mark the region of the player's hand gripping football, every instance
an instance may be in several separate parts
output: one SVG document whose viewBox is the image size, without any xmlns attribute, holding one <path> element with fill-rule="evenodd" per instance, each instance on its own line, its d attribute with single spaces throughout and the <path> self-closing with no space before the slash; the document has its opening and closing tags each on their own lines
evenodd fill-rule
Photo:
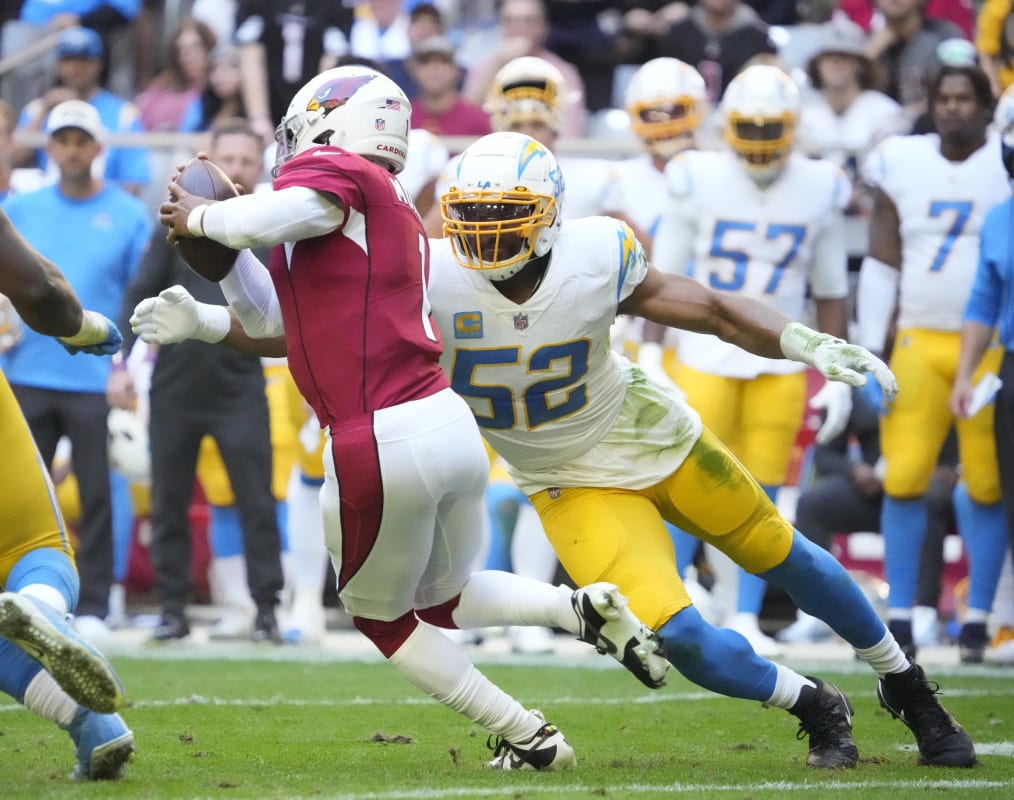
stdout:
<svg viewBox="0 0 1014 800">
<path fill-rule="evenodd" d="M 131 328 L 143 341 L 162 345 L 177 343 L 189 339 L 195 339 L 211 343 L 219 342 L 229 330 L 230 320 L 226 307 L 200 303 L 182 286 L 177 285 L 163 290 L 158 297 L 142 300 L 136 307 L 130 319 Z"/>
</svg>

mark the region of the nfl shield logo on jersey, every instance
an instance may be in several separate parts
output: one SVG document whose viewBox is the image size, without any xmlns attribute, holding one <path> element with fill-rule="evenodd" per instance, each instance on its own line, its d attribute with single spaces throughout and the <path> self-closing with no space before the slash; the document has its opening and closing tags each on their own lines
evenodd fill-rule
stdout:
<svg viewBox="0 0 1014 800">
<path fill-rule="evenodd" d="M 521 331 L 526 330 L 528 326 L 528 315 L 525 313 L 516 313 L 513 318 L 515 329 Z"/>
<path fill-rule="evenodd" d="M 386 121 L 382 118 L 375 118 L 375 129 L 379 131 L 384 131 L 386 127 Z"/>
</svg>

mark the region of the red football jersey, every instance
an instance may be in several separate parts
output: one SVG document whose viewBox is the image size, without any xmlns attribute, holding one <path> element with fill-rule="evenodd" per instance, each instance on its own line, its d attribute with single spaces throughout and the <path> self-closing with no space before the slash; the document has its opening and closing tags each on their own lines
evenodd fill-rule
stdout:
<svg viewBox="0 0 1014 800">
<path fill-rule="evenodd" d="M 385 169 L 355 154 L 331 147 L 321 147 L 299 154 L 284 165 L 274 183 L 277 189 L 300 185 L 337 196 L 347 211 L 344 224 L 330 234 L 274 247 L 271 254 L 269 268 L 280 302 L 288 345 L 288 362 L 293 378 L 322 425 L 340 425 L 380 409 L 428 396 L 450 385 L 439 365 L 442 344 L 425 296 L 429 265 L 429 246 L 419 215 L 403 188 Z"/>
</svg>

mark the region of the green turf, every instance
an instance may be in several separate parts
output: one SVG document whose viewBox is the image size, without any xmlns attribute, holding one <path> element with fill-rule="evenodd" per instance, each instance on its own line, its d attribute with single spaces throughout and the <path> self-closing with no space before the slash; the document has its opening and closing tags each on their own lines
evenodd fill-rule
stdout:
<svg viewBox="0 0 1014 800">
<path fill-rule="evenodd" d="M 1014 796 L 1014 670 L 963 671 L 945 678 L 945 702 L 979 743 L 999 745 L 971 771 L 919 767 L 907 729 L 878 709 L 871 673 L 821 669 L 850 695 L 855 706 L 855 736 L 862 754 L 857 770 L 822 773 L 805 767 L 806 744 L 796 741 L 794 719 L 782 711 L 710 695 L 675 676 L 661 692 L 651 693 L 620 670 L 573 669 L 562 666 L 484 666 L 484 671 L 525 703 L 541 709 L 566 732 L 578 755 L 578 768 L 561 774 L 496 772 L 482 768 L 488 756 L 485 733 L 410 687 L 386 663 L 281 663 L 265 661 L 166 661 L 115 659 L 135 704 L 123 713 L 137 734 L 138 754 L 120 783 L 80 784 L 66 780 L 74 759 L 67 734 L 8 703 L 0 713 L 0 798 L 371 798 L 648 798 L 682 796 L 701 798 L 798 798 L 1008 800 Z"/>
</svg>

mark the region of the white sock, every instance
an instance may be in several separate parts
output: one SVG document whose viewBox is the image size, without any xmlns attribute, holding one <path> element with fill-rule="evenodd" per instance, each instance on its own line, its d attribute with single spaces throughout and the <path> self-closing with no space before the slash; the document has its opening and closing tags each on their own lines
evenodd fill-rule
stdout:
<svg viewBox="0 0 1014 800">
<path fill-rule="evenodd" d="M 246 560 L 244 555 L 236 555 L 224 557 L 212 557 L 209 570 L 212 574 L 213 601 L 217 604 L 237 608 L 254 609 L 254 603 L 250 595 L 247 580 Z"/>
<path fill-rule="evenodd" d="M 964 623 L 985 623 L 989 613 L 987 610 L 978 609 L 969 607 L 964 616 Z"/>
<path fill-rule="evenodd" d="M 576 634 L 579 630 L 577 617 L 571 605 L 572 590 L 566 587 L 556 587 L 540 581 L 501 571 L 483 570 L 472 574 L 461 591 L 461 599 L 452 616 L 455 623 L 462 629 L 480 628 L 505 625 L 509 626 L 530 625 L 549 627 L 559 627 Z"/>
<path fill-rule="evenodd" d="M 61 616 L 65 616 L 69 611 L 67 606 L 67 602 L 62 593 L 55 588 L 46 584 L 37 583 L 28 585 L 19 590 L 18 594 L 35 598 L 45 603 L 57 611 Z"/>
<path fill-rule="evenodd" d="M 301 480 L 301 471 L 296 467 L 290 477 L 287 493 L 288 534 L 291 568 L 287 576 L 291 580 L 291 591 L 313 590 L 321 594 L 326 580 L 329 555 L 325 545 L 319 497 L 320 493 L 319 487 L 308 485 Z"/>
<path fill-rule="evenodd" d="M 555 577 L 557 566 L 557 556 L 545 533 L 537 512 L 531 505 L 522 504 L 519 508 L 511 543 L 511 560 L 515 574 L 551 583 Z"/>
<path fill-rule="evenodd" d="M 905 672 L 911 666 L 909 661 L 892 635 L 888 632 L 881 641 L 872 647 L 864 649 L 854 648 L 859 658 L 865 661 L 882 677 L 888 674 Z"/>
<path fill-rule="evenodd" d="M 487 730 L 510 741 L 523 742 L 533 737 L 543 723 L 509 695 L 490 681 L 475 668 L 463 650 L 433 626 L 421 622 L 405 642 L 389 659 L 390 663 L 413 684 L 430 696 L 470 719 Z"/>
<path fill-rule="evenodd" d="M 888 615 L 889 620 L 906 621 L 911 621 L 912 617 L 912 608 L 889 608 Z"/>
<path fill-rule="evenodd" d="M 801 690 L 804 686 L 815 687 L 814 683 L 806 678 L 787 667 L 776 663 L 776 684 L 772 696 L 764 703 L 767 705 L 788 710 L 797 703 Z"/>
<path fill-rule="evenodd" d="M 64 727 L 70 724 L 78 708 L 78 704 L 60 687 L 48 672 L 42 669 L 32 680 L 26 690 L 24 700 L 24 707 L 41 717 Z"/>
<path fill-rule="evenodd" d="M 996 629 L 1003 627 L 1014 627 L 1014 567 L 1010 548 L 1008 548 L 993 603 L 992 626 Z"/>
</svg>

